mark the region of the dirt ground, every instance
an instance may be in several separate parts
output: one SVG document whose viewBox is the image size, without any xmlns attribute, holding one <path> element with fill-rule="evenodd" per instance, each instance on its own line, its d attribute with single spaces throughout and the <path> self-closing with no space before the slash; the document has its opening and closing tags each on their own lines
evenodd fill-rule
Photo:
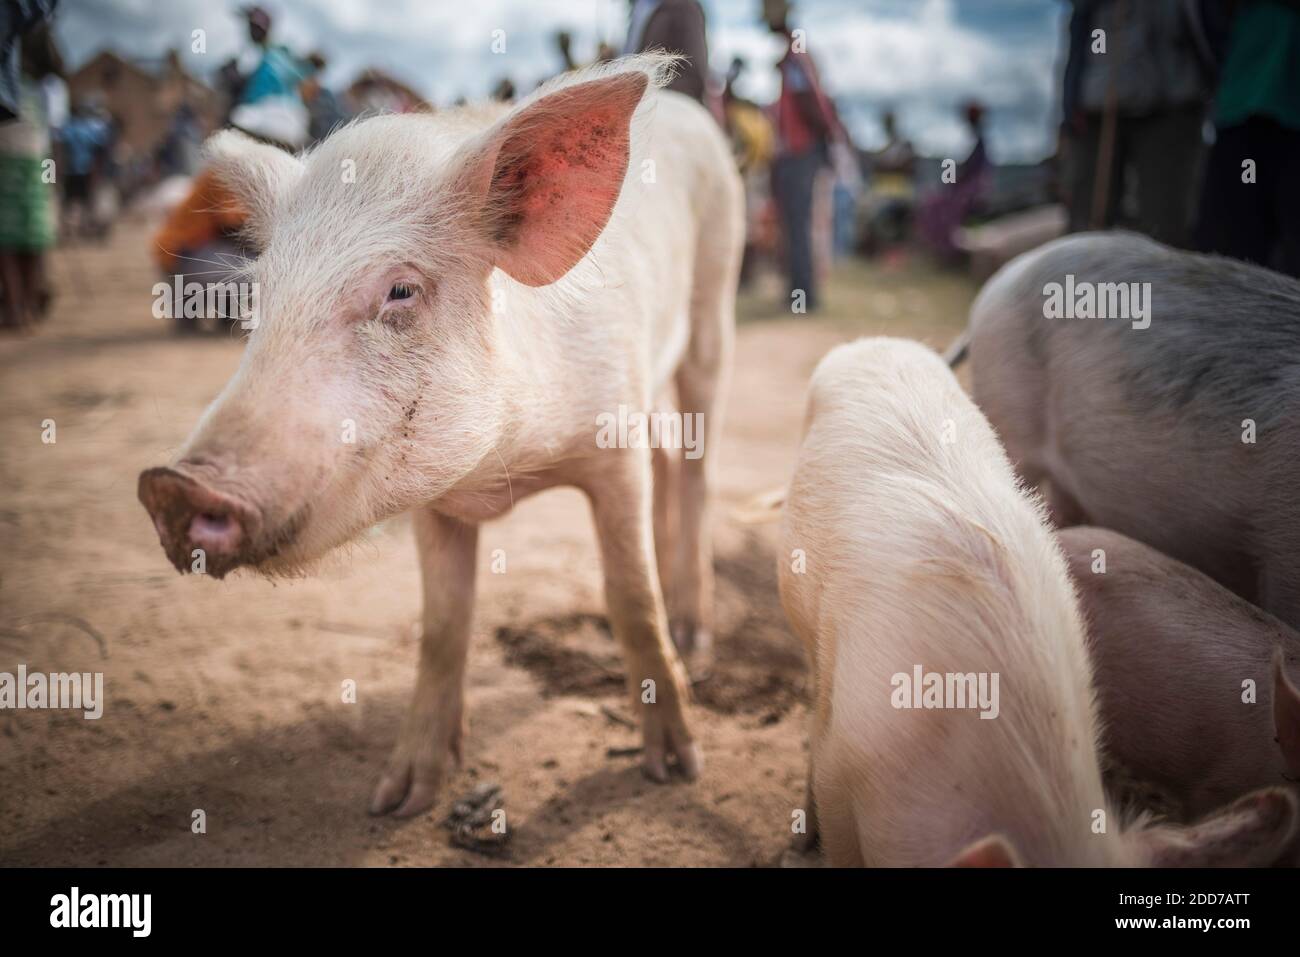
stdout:
<svg viewBox="0 0 1300 957">
<path fill-rule="evenodd" d="M 584 498 L 569 489 L 537 495 L 480 534 L 480 562 L 504 548 L 508 572 L 482 570 L 470 659 L 465 763 L 432 813 L 406 822 L 366 816 L 366 800 L 393 743 L 413 682 L 420 592 L 409 520 L 394 518 L 311 579 L 275 584 L 243 574 L 220 581 L 172 572 L 135 493 L 138 472 L 167 459 L 238 363 L 242 345 L 228 333 L 181 339 L 152 314 L 146 226 L 124 222 L 106 245 L 59 250 L 50 264 L 57 297 L 50 319 L 33 334 L 0 338 L 0 671 L 103 671 L 106 703 L 97 722 L 74 711 L 0 711 L 0 865 L 762 865 L 774 862 L 788 843 L 792 811 L 803 803 L 806 668 L 777 601 L 773 524 L 748 524 L 739 514 L 754 495 L 784 483 L 792 465 L 807 377 L 822 354 L 835 342 L 871 333 L 913 336 L 942 347 L 962 325 L 973 288 L 964 278 L 850 264 L 836 270 L 826 316 L 777 318 L 771 288 L 744 297 L 714 522 L 719 586 L 717 665 L 695 692 L 694 723 L 707 755 L 701 781 L 657 786 L 641 776 L 636 757 L 618 753 L 639 743 L 622 698 L 619 657 L 604 625 L 599 563 Z M 453 846 L 442 823 L 454 801 L 485 781 L 502 786 L 511 842 L 495 857 Z M 195 808 L 206 814 L 206 834 L 190 829 Z M 356 703 L 343 703 L 342 683 L 356 681 Z M 55 420 L 56 442 L 41 442 L 46 419 Z"/>
</svg>

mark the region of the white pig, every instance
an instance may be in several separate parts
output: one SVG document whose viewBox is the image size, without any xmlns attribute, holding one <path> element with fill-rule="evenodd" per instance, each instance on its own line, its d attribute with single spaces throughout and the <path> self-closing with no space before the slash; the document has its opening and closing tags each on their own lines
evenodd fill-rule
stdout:
<svg viewBox="0 0 1300 957">
<path fill-rule="evenodd" d="M 989 280 L 970 309 L 972 394 L 995 428 L 1026 484 L 1043 484 L 1056 525 L 1090 524 L 1116 529 L 1198 569 L 1295 628 L 1300 628 L 1300 289 L 1299 281 L 1250 264 L 1172 249 L 1138 235 L 1090 232 L 1055 241 L 1015 259 Z"/>
<path fill-rule="evenodd" d="M 1272 862 L 1294 828 L 1297 802 L 1283 788 L 1257 792 L 1195 829 L 1124 826 L 1105 799 L 1097 746 L 1098 731 L 1082 624 L 1064 562 L 1038 503 L 1022 490 L 993 431 L 937 355 L 915 342 L 870 338 L 831 350 L 812 376 L 803 441 L 783 517 L 782 602 L 814 665 L 815 696 L 810 775 L 813 808 L 827 858 L 833 865 L 934 866 L 947 864 L 1114 865 Z M 915 697 L 908 685 L 917 671 L 944 677 L 940 695 Z"/>
<path fill-rule="evenodd" d="M 245 565 L 269 575 L 293 573 L 382 519 L 412 509 L 425 596 L 415 699 L 369 805 L 373 813 L 415 814 L 428 808 L 461 752 L 466 651 L 470 633 L 479 523 L 506 513 L 521 498 L 550 486 L 575 485 L 589 496 L 602 556 L 609 618 L 625 652 L 627 677 L 643 726 L 645 771 L 662 781 L 672 758 L 689 778 L 697 773 L 701 757 L 686 718 L 687 684 L 670 636 L 670 620 L 684 649 L 705 643 L 711 615 L 711 561 L 706 504 L 733 336 L 735 286 L 743 237 L 743 192 L 725 139 L 708 113 L 685 96 L 658 91 L 672 59 L 650 56 L 565 75 L 511 108 L 498 105 L 367 119 L 346 127 L 301 158 L 228 131 L 211 143 L 212 163 L 248 209 L 260 253 L 251 270 L 261 293 L 243 363 L 169 466 L 143 472 L 138 492 L 174 565 L 187 572 L 200 549 L 214 577 Z M 651 411 L 674 388 L 680 412 L 699 416 L 698 454 L 650 449 L 643 436 L 614 448 L 600 439 L 602 417 Z M 652 515 L 671 518 L 677 542 L 655 539 Z M 666 610 L 656 563 L 656 545 L 670 601 Z M 652 486 L 652 470 L 673 478 Z"/>
<path fill-rule="evenodd" d="M 1300 693 L 1286 675 L 1285 662 L 1300 663 L 1300 634 L 1192 568 L 1111 530 L 1078 526 L 1057 533 L 1077 588 L 1087 625 L 1106 755 L 1126 775 L 1157 786 L 1171 807 L 1187 818 L 1196 818 L 1258 787 L 1300 783 Z"/>
</svg>

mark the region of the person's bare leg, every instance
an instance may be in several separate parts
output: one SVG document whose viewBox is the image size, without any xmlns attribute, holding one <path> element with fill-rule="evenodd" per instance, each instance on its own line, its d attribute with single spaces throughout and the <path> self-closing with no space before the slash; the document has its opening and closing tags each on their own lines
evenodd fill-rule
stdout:
<svg viewBox="0 0 1300 957">
<path fill-rule="evenodd" d="M 26 321 L 23 289 L 24 285 L 19 259 L 20 254 L 12 250 L 2 250 L 0 254 L 0 286 L 3 290 L 4 302 L 4 323 L 7 327 L 22 328 Z"/>
<path fill-rule="evenodd" d="M 22 267 L 27 283 L 27 297 L 33 321 L 38 322 L 47 318 L 51 295 L 47 280 L 45 265 L 46 254 L 42 251 L 23 254 Z"/>
</svg>

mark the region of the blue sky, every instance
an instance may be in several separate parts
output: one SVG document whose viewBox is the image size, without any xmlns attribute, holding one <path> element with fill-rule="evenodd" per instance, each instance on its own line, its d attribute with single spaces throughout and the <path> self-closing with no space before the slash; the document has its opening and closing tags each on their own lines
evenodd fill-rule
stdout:
<svg viewBox="0 0 1300 957">
<path fill-rule="evenodd" d="M 975 96 L 990 108 L 990 150 L 998 161 L 1032 161 L 1052 152 L 1056 96 L 1067 5 L 1063 0 L 804 0 L 796 3 L 795 23 L 806 30 L 809 47 L 856 140 L 866 147 L 878 143 L 880 111 L 894 108 L 903 130 L 925 152 L 934 156 L 961 155 L 968 145 L 956 106 Z M 576 56 L 589 59 L 601 38 L 620 43 L 626 28 L 627 0 L 266 0 L 279 41 L 301 51 L 320 49 L 332 60 L 327 80 L 343 84 L 367 65 L 386 69 L 439 103 L 483 95 L 505 74 L 526 90 L 558 68 L 551 35 L 560 28 L 573 32 Z M 67 58 L 77 65 L 106 44 L 134 57 L 158 57 L 171 47 L 179 48 L 190 69 L 204 76 L 248 46 L 235 3 L 212 0 L 65 0 L 56 29 Z M 761 101 L 775 96 L 778 43 L 758 21 L 759 0 L 703 0 L 709 19 L 711 66 L 721 73 L 734 55 L 743 55 L 751 65 L 746 93 Z M 189 51 L 194 29 L 205 30 L 208 51 L 200 56 Z M 505 30 L 506 52 L 492 53 L 493 30 Z"/>
</svg>

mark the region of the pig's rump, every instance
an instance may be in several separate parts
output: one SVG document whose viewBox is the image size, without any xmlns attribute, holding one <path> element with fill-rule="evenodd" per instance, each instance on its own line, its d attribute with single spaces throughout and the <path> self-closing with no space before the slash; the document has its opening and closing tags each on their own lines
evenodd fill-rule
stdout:
<svg viewBox="0 0 1300 957">
<path fill-rule="evenodd" d="M 1240 594 L 1259 603 L 1261 555 L 1280 550 L 1279 541 L 1291 533 L 1283 519 L 1295 501 L 1297 407 L 1300 403 L 1300 282 L 1248 264 L 1181 252 L 1133 235 L 1102 233 L 1067 237 L 1015 260 L 988 282 L 972 307 L 972 391 L 1026 482 L 1048 481 L 1054 516 L 1060 524 L 1092 523 L 1120 530 L 1202 570 Z M 1048 289 L 1069 278 L 1077 286 L 1147 284 L 1145 329 L 1124 318 L 1047 318 Z M 1251 422 L 1258 441 L 1241 440 Z"/>
<path fill-rule="evenodd" d="M 787 504 L 786 544 L 807 549 L 808 574 L 782 576 L 783 595 L 792 620 L 815 656 L 818 690 L 813 749 L 813 776 L 819 821 L 829 850 L 851 835 L 865 865 L 940 866 L 989 833 L 1005 835 L 1030 864 L 1103 862 L 1110 839 L 1090 834 L 1090 815 L 1104 806 L 1096 754 L 1089 670 L 1075 604 L 1063 563 L 1035 504 L 1022 493 L 991 430 L 936 355 L 918 345 L 872 346 L 870 341 L 844 349 L 881 349 L 880 363 L 829 356 L 813 382 L 806 435 Z M 926 673 L 998 677 L 996 717 L 980 718 L 981 707 L 904 708 L 895 676 L 912 679 L 917 668 Z M 942 439 L 950 422 L 952 441 Z"/>
</svg>

